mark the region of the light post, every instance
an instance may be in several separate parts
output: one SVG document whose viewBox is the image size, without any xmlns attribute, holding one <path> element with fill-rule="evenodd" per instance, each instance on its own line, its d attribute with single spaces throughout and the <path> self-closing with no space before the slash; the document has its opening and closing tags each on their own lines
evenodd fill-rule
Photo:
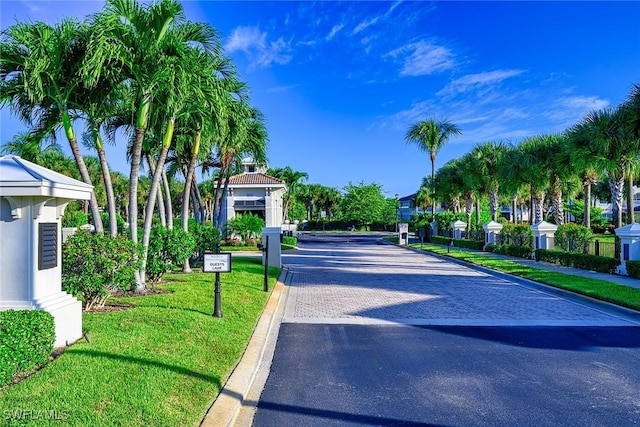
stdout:
<svg viewBox="0 0 640 427">
<path fill-rule="evenodd" d="M 399 205 L 399 195 L 397 194 L 395 194 L 395 206 L 396 210 L 395 221 L 395 230 L 398 234 L 399 231 L 398 226 L 398 219 L 400 206 Z"/>
</svg>

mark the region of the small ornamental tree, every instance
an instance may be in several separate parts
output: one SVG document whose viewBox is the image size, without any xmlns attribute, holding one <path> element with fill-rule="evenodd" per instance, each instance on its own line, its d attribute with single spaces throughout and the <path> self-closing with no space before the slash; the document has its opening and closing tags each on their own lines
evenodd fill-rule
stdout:
<svg viewBox="0 0 640 427">
<path fill-rule="evenodd" d="M 140 268 L 139 261 L 141 253 L 140 246 L 124 237 L 111 237 L 102 233 L 92 234 L 86 231 L 80 231 L 69 237 L 63 245 L 62 268 L 62 289 L 77 297 L 83 299 L 84 311 L 102 307 L 114 291 L 131 291 L 135 286 L 135 272 Z"/>
<path fill-rule="evenodd" d="M 227 223 L 227 228 L 230 233 L 238 235 L 245 243 L 251 239 L 255 239 L 262 231 L 265 226 L 265 221 L 256 215 L 249 213 L 244 213 L 246 214 L 239 215 L 231 219 Z"/>
<path fill-rule="evenodd" d="M 196 243 L 195 238 L 181 228 L 175 228 L 171 229 L 163 226 L 156 226 L 151 229 L 148 258 L 145 272 L 147 281 L 152 284 L 159 282 L 164 274 L 182 268 L 184 263 L 194 252 Z"/>
</svg>

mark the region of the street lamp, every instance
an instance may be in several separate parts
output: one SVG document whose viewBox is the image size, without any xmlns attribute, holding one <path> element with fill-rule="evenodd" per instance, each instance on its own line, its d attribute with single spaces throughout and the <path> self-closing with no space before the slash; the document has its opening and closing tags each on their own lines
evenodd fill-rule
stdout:
<svg viewBox="0 0 640 427">
<path fill-rule="evenodd" d="M 398 232 L 399 232 L 398 225 L 398 219 L 400 206 L 399 205 L 399 195 L 397 194 L 395 194 L 395 205 L 396 209 L 395 222 L 395 231 Z"/>
</svg>

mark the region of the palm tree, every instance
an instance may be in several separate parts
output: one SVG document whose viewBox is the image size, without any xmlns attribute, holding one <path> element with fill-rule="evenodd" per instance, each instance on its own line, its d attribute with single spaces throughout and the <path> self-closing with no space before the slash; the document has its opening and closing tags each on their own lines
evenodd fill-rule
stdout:
<svg viewBox="0 0 640 427">
<path fill-rule="evenodd" d="M 405 137 L 406 143 L 416 144 L 422 150 L 430 154 L 431 166 L 431 175 L 432 181 L 435 181 L 435 163 L 436 155 L 439 150 L 448 140 L 452 135 L 459 135 L 462 133 L 459 127 L 446 120 L 436 122 L 433 118 L 416 123 L 410 127 Z M 432 203 L 432 217 L 435 218 L 435 203 Z"/>
<path fill-rule="evenodd" d="M 566 133 L 568 141 L 568 150 L 570 153 L 570 163 L 578 174 L 582 186 L 584 201 L 583 225 L 589 229 L 591 226 L 590 218 L 591 212 L 592 187 L 598 180 L 599 174 L 596 168 L 596 163 L 593 157 L 589 155 L 587 151 L 579 149 L 581 146 L 588 145 L 588 136 L 586 132 L 586 128 L 582 127 L 578 128 L 575 127 Z"/>
<path fill-rule="evenodd" d="M 634 142 L 635 145 L 640 146 L 640 84 L 634 84 L 628 97 L 622 105 L 622 116 L 623 126 L 626 138 Z M 635 222 L 634 215 L 634 209 L 633 178 L 640 173 L 640 165 L 637 156 L 629 166 L 627 180 L 627 194 L 628 192 L 627 202 L 628 222 L 631 223 Z"/>
<path fill-rule="evenodd" d="M 435 177 L 435 181 L 433 185 L 435 189 L 434 194 L 440 199 L 447 202 L 448 210 L 458 214 L 461 210 L 460 200 L 463 195 L 464 184 L 462 172 L 461 158 L 457 158 L 449 161 L 439 169 Z M 428 183 L 429 179 L 423 179 L 423 185 Z"/>
<path fill-rule="evenodd" d="M 522 173 L 522 179 L 530 185 L 533 217 L 533 223 L 540 223 L 544 218 L 543 211 L 544 207 L 544 203 L 550 183 L 550 175 L 545 172 L 549 170 L 551 159 L 551 153 L 550 149 L 551 139 L 544 136 L 535 136 L 522 141 L 518 147 L 523 168 Z"/>
<path fill-rule="evenodd" d="M 581 157 L 591 157 L 597 169 L 606 171 L 609 181 L 614 217 L 614 224 L 616 228 L 622 226 L 622 203 L 625 174 L 636 159 L 640 150 L 638 139 L 630 139 L 623 124 L 623 118 L 626 113 L 622 108 L 612 109 L 608 108 L 587 113 L 580 122 L 571 128 L 570 133 L 580 136 L 573 140 L 575 148 Z"/>
<path fill-rule="evenodd" d="M 287 193 L 285 197 L 285 202 L 283 212 L 283 217 L 287 220 L 289 208 L 290 208 L 296 200 L 297 189 L 300 181 L 308 179 L 308 174 L 300 171 L 295 171 L 289 166 L 282 168 L 274 168 L 269 170 L 268 174 L 285 182 L 287 186 Z"/>
<path fill-rule="evenodd" d="M 93 185 L 82 157 L 73 124 L 73 112 L 72 97 L 82 83 L 79 71 L 87 47 L 88 27 L 72 19 L 65 19 L 54 27 L 41 22 L 15 24 L 2 33 L 0 48 L 2 52 L 2 60 L 0 64 L 0 104 L 10 104 L 10 109 L 32 127 L 32 135 L 37 138 L 54 137 L 57 130 L 63 128 L 83 181 L 88 184 Z M 103 227 L 96 198 L 92 192 L 90 202 L 90 207 L 96 232 L 103 232 Z"/>
<path fill-rule="evenodd" d="M 137 189 L 140 163 L 144 136 L 149 124 L 149 113 L 154 100 L 163 88 L 161 84 L 165 80 L 166 74 L 175 63 L 172 59 L 181 57 L 186 47 L 196 41 L 205 51 L 217 53 L 216 34 L 212 27 L 206 24 L 186 22 L 182 5 L 176 0 L 163 0 L 144 5 L 139 4 L 136 0 L 107 0 L 107 4 L 102 11 L 94 15 L 92 23 L 96 28 L 88 49 L 90 54 L 85 64 L 84 73 L 89 83 L 95 85 L 101 76 L 108 72 L 108 68 L 118 63 L 123 72 L 123 82 L 135 91 L 136 107 L 135 137 L 132 141 L 129 198 L 129 216 L 131 240 L 138 242 L 137 229 L 138 208 Z"/>
<path fill-rule="evenodd" d="M 503 155 L 499 164 L 500 187 L 503 192 L 509 195 L 511 202 L 511 222 L 518 223 L 517 212 L 520 204 L 520 221 L 523 221 L 523 214 L 524 198 L 523 193 L 528 192 L 530 187 L 524 179 L 524 163 L 521 161 L 522 153 L 518 147 L 510 146 Z"/>
<path fill-rule="evenodd" d="M 505 153 L 509 146 L 502 142 L 490 142 L 479 145 L 476 145 L 472 151 L 472 154 L 476 159 L 480 174 L 483 178 L 484 183 L 483 187 L 487 189 L 489 197 L 490 214 L 493 221 L 497 221 L 498 201 L 498 195 L 500 183 L 500 175 L 499 166 Z"/>
</svg>

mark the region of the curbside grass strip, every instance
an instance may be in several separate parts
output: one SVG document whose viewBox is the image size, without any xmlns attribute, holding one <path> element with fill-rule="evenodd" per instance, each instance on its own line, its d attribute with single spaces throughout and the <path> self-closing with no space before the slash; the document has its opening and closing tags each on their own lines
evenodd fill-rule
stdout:
<svg viewBox="0 0 640 427">
<path fill-rule="evenodd" d="M 250 426 L 258 403 L 258 399 L 268 377 L 268 369 L 272 362 L 280 324 L 283 316 L 284 302 L 288 288 L 284 286 L 290 271 L 284 266 L 268 301 L 245 350 L 241 358 L 204 417 L 200 425 L 202 427 L 235 427 Z"/>
</svg>

